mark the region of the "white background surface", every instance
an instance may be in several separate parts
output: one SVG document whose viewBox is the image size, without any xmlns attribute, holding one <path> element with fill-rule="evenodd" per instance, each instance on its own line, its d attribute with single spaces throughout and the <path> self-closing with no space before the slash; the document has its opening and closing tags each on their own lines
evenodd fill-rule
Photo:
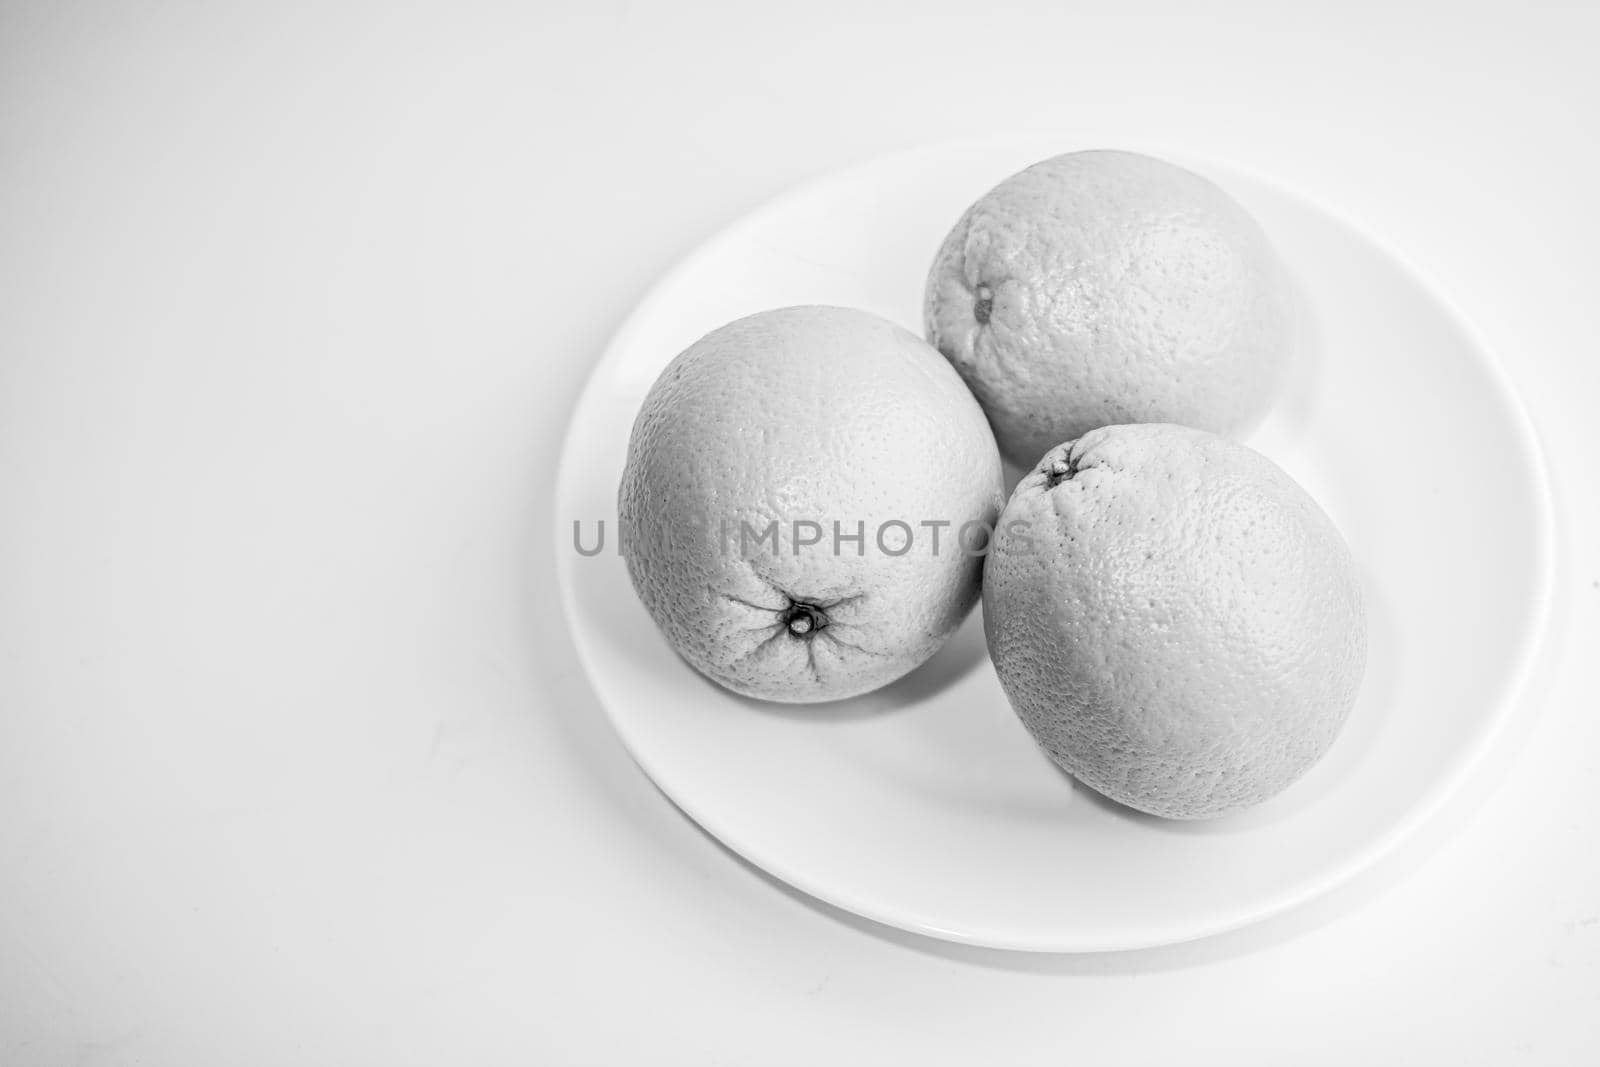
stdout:
<svg viewBox="0 0 1600 1067">
<path fill-rule="evenodd" d="M 1594 417 L 1600 80 L 1589 72 L 1597 15 L 1462 4 L 1287 12 L 1266 4 L 1158 16 L 1129 7 L 808 5 L 804 12 L 525 5 L 432 7 L 22 4 L 0 6 L 0 1061 L 7 1064 L 860 1063 L 1579 1063 L 1600 1049 L 1600 509 L 1586 463 L 1600 448 Z M 1469 312 L 1517 378 L 1551 455 L 1563 534 L 1555 629 L 1530 718 L 1480 792 L 1423 851 L 1314 911 L 1227 938 L 1129 956 L 1030 957 L 958 948 L 888 931 L 806 902 L 738 863 L 671 808 L 623 755 L 577 668 L 553 594 L 549 505 L 557 444 L 590 361 L 654 277 L 720 225 L 799 179 L 898 147 L 997 129 L 1054 128 L 1181 145 L 1258 167 L 1386 235 Z"/>
</svg>

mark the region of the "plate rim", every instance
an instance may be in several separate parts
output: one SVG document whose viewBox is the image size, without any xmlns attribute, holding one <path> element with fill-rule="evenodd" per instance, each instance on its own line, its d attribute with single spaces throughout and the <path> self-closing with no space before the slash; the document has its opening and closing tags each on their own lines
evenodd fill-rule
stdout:
<svg viewBox="0 0 1600 1067">
<path fill-rule="evenodd" d="M 556 577 L 568 631 L 592 694 L 630 758 L 668 802 L 743 861 L 819 901 L 883 925 L 948 942 L 1007 951 L 1049 954 L 1077 954 L 1135 951 L 1211 938 L 1289 914 L 1351 883 L 1395 855 L 1437 817 L 1481 767 L 1527 702 L 1532 677 L 1551 628 L 1558 551 L 1551 471 L 1538 429 L 1498 350 L 1437 280 L 1401 249 L 1341 209 L 1254 166 L 1177 143 L 1158 144 L 1135 138 L 1103 138 L 1086 130 L 1008 132 L 927 142 L 832 167 L 790 186 L 734 217 L 694 246 L 658 276 L 609 337 L 572 406 L 558 455 L 552 502 Z M 1080 937 L 1021 940 L 950 928 L 886 910 L 819 883 L 720 831 L 714 820 L 671 791 L 637 748 L 593 683 L 596 667 L 591 649 L 573 624 L 577 609 L 570 554 L 563 551 L 561 503 L 569 497 L 581 415 L 604 397 L 605 375 L 620 362 L 622 351 L 682 277 L 770 218 L 833 185 L 846 183 L 873 169 L 922 157 L 1005 146 L 1056 144 L 1060 153 L 1099 139 L 1136 151 L 1245 178 L 1331 218 L 1374 247 L 1413 280 L 1465 336 L 1506 405 L 1514 435 L 1534 473 L 1530 519 L 1534 529 L 1532 616 L 1517 640 L 1514 663 L 1478 740 L 1430 783 L 1416 803 L 1366 845 L 1304 885 L 1272 896 L 1253 910 L 1170 932 L 1153 923 L 1150 937 L 1098 940 Z"/>
</svg>

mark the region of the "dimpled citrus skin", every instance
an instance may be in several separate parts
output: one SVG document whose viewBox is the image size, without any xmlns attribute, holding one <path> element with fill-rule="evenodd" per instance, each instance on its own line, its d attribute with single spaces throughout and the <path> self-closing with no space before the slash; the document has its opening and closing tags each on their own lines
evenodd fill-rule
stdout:
<svg viewBox="0 0 1600 1067">
<path fill-rule="evenodd" d="M 1029 468 L 1045 450 L 1099 426 L 1140 422 L 1173 422 L 1231 435 L 1245 430 L 1265 412 L 1278 388 L 1292 344 L 1292 297 L 1285 271 L 1257 223 L 1221 189 L 1198 175 L 1151 157 L 1122 151 L 1082 151 L 1048 159 L 1011 176 L 971 206 L 948 235 L 932 266 L 925 293 L 926 336 L 958 369 L 983 405 L 1007 459 Z"/>
<path fill-rule="evenodd" d="M 737 693 L 773 701 L 810 702 L 843 698 L 876 689 L 926 661 L 956 628 L 978 598 L 982 558 L 956 546 L 956 534 L 966 522 L 995 522 L 1004 497 L 1000 457 L 983 413 L 959 377 L 931 347 L 910 332 L 866 312 L 830 307 L 795 307 L 755 314 L 711 332 L 676 358 L 653 385 L 634 423 L 619 493 L 619 517 L 630 575 L 641 600 L 677 652 L 700 672 Z M 776 520 L 778 552 L 758 540 Z M 819 532 L 794 521 L 818 523 L 821 542 L 805 546 Z M 983 534 L 974 529 L 971 542 L 982 548 Z M 845 540 L 860 531 L 864 544 Z"/>
<path fill-rule="evenodd" d="M 1102 428 L 1050 451 L 1019 484 L 1005 509 L 984 576 L 984 614 L 990 652 L 1008 699 L 1036 740 L 1063 769 L 1105 796 L 1150 814 L 1183 819 L 1214 816 L 1255 803 L 1284 790 L 1329 748 L 1355 700 L 1366 662 L 1365 615 L 1350 552 L 1336 528 L 1300 485 L 1261 454 L 1208 433 L 1174 425 L 1145 424 Z"/>
</svg>

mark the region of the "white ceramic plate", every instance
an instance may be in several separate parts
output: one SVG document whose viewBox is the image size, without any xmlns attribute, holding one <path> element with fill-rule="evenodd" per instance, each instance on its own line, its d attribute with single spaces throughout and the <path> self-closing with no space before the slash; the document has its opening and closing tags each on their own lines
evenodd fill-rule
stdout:
<svg viewBox="0 0 1600 1067">
<path fill-rule="evenodd" d="M 634 412 L 662 366 L 704 332 L 743 314 L 788 304 L 831 303 L 871 309 L 918 332 L 926 265 L 958 213 L 1002 177 L 1047 154 L 1098 145 L 1025 137 L 924 148 L 837 173 L 780 198 L 721 233 L 665 278 L 618 332 L 580 400 L 565 448 L 556 504 L 561 590 L 576 644 L 597 694 L 634 758 L 676 804 L 731 848 L 790 884 L 860 915 L 936 937 L 998 947 L 1069 952 L 1133 948 L 1196 938 L 1274 915 L 1339 885 L 1398 845 L 1462 782 L 1510 717 L 1547 611 L 1551 559 L 1548 485 L 1532 432 L 1504 374 L 1455 311 L 1378 242 L 1298 196 L 1227 166 L 1139 145 L 1217 180 L 1257 216 L 1297 277 L 1306 314 L 1303 363 L 1290 392 L 1251 441 L 1304 482 L 1344 531 L 1363 571 L 1371 617 L 1371 655 L 1362 695 L 1338 744 L 1303 780 L 1266 806 L 1205 824 L 1165 822 L 1110 805 L 1054 769 L 1011 713 L 986 656 L 977 612 L 939 656 L 889 689 L 837 705 L 789 707 L 744 700 L 707 683 L 671 653 L 635 597 L 615 545 L 615 491 Z M 576 519 L 590 544 L 605 520 L 606 551 L 588 558 L 573 549 Z"/>
</svg>

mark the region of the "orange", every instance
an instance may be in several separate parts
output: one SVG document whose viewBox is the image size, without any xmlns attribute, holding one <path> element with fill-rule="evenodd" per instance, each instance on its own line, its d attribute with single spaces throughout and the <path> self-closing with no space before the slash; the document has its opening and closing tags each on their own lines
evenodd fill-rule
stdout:
<svg viewBox="0 0 1600 1067">
<path fill-rule="evenodd" d="M 963 526 L 970 526 L 968 545 L 981 547 L 1004 499 L 998 450 L 980 407 L 949 364 L 916 335 L 867 312 L 830 307 L 796 307 L 760 313 L 716 329 L 680 354 L 653 385 L 634 423 L 619 493 L 619 516 L 630 575 L 642 602 L 676 651 L 700 672 L 736 692 L 772 701 L 811 702 L 843 698 L 878 688 L 926 661 L 956 628 L 978 598 L 982 558 L 957 544 Z"/>
<path fill-rule="evenodd" d="M 1174 818 L 1206 818 L 1256 803 L 1283 790 L 1329 749 L 1356 698 L 1365 665 L 1366 634 L 1361 592 L 1350 552 L 1330 519 L 1297 483 L 1263 455 L 1208 433 L 1170 424 L 1107 426 L 1050 451 L 1019 484 L 1005 509 L 985 573 L 984 614 L 991 657 L 1010 702 L 1037 742 L 1061 767 L 1094 790 L 1141 811 Z"/>
<path fill-rule="evenodd" d="M 943 242 L 926 282 L 926 335 L 963 375 L 989 416 L 1005 458 L 1026 469 L 1048 449 L 1104 424 L 1174 422 L 1226 434 L 1240 434 L 1264 413 L 1276 392 L 1291 351 L 1292 300 L 1285 270 L 1256 222 L 1226 193 L 1201 176 L 1149 156 L 1120 151 L 1084 151 L 1047 159 L 1009 178 L 972 205 Z"/>
</svg>

